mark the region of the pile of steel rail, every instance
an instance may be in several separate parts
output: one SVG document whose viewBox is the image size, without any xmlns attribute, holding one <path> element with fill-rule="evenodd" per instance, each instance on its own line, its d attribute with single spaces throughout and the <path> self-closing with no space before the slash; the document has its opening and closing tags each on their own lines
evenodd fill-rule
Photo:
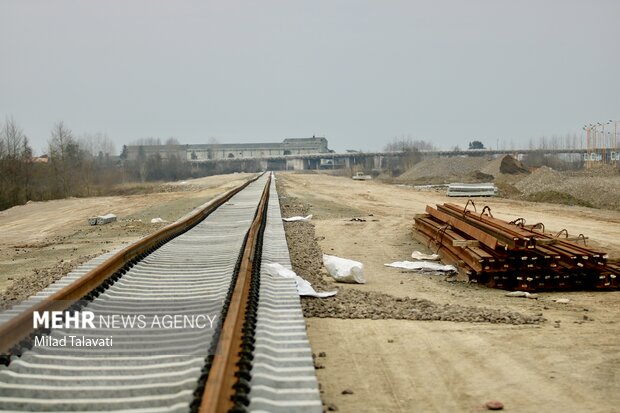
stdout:
<svg viewBox="0 0 620 413">
<path fill-rule="evenodd" d="M 575 238 L 569 238 L 566 229 L 555 235 L 545 232 L 544 224 L 526 225 L 522 218 L 509 222 L 493 217 L 490 208 L 486 205 L 479 214 L 471 200 L 464 207 L 449 203 L 426 208 L 426 214 L 415 215 L 415 233 L 442 257 L 444 261 L 456 265 L 462 278 L 498 288 L 532 291 L 539 290 L 574 289 L 615 289 L 619 287 L 620 266 L 609 262 L 607 254 L 587 247 L 587 238 L 581 234 Z M 467 209 L 471 203 L 474 209 Z"/>
</svg>

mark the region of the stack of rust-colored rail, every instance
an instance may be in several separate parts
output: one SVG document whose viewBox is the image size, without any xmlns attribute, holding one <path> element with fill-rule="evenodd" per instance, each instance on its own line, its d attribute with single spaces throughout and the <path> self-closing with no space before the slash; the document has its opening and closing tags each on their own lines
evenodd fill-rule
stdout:
<svg viewBox="0 0 620 413">
<path fill-rule="evenodd" d="M 475 281 L 499 288 L 528 290 L 591 288 L 613 289 L 619 287 L 620 266 L 607 262 L 607 254 L 586 247 L 586 237 L 569 238 L 566 229 L 555 235 L 545 232 L 544 224 L 526 225 L 524 218 L 509 222 L 492 217 L 490 208 L 485 206 L 480 214 L 471 200 L 464 208 L 454 204 L 446 203 L 435 208 L 427 206 L 426 213 L 415 217 L 415 232 L 439 253 L 444 260 L 457 266 L 460 274 L 470 281 Z M 471 202 L 475 210 L 467 208 Z"/>
</svg>

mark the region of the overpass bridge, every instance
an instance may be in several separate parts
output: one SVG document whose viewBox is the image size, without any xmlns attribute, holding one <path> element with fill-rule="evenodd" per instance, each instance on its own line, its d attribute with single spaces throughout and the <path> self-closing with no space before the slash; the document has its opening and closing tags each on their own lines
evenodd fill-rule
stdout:
<svg viewBox="0 0 620 413">
<path fill-rule="evenodd" d="M 388 160 L 396 161 L 400 159 L 413 156 L 434 157 L 475 156 L 479 157 L 501 155 L 526 155 L 532 153 L 557 154 L 586 154 L 586 149 L 503 149 L 486 149 L 484 150 L 434 150 L 430 151 L 426 150 L 417 152 L 407 151 L 381 152 L 318 153 L 314 154 L 268 156 L 240 158 L 228 160 L 226 162 L 243 165 L 255 164 L 261 170 L 305 170 L 328 169 L 350 168 L 354 166 L 361 166 L 365 169 L 384 169 Z M 191 160 L 192 164 L 208 165 L 224 162 L 221 160 Z M 599 152 L 603 149 L 592 150 L 588 152 Z"/>
</svg>

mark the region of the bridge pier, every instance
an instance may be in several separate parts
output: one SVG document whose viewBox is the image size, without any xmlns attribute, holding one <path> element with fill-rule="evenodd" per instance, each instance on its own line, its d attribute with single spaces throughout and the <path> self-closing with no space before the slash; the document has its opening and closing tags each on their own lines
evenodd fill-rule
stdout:
<svg viewBox="0 0 620 413">
<path fill-rule="evenodd" d="M 373 169 L 378 170 L 382 170 L 383 168 L 383 156 L 381 155 L 375 155 L 373 158 Z"/>
<path fill-rule="evenodd" d="M 292 159 L 287 159 L 286 162 L 286 169 L 289 170 L 304 170 L 305 168 L 305 163 L 303 158 L 294 158 Z"/>
</svg>

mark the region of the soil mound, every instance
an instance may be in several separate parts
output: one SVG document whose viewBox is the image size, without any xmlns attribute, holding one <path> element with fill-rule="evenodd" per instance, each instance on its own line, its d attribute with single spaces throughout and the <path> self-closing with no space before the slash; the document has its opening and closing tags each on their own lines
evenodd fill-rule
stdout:
<svg viewBox="0 0 620 413">
<path fill-rule="evenodd" d="M 565 179 L 560 172 L 556 171 L 548 167 L 544 166 L 535 170 L 531 175 L 517 183 L 515 187 L 521 191 L 525 195 L 530 195 L 537 192 L 547 191 L 553 188 L 559 191 L 558 187 Z"/>
<path fill-rule="evenodd" d="M 511 156 L 506 154 L 501 160 L 500 168 L 499 169 L 501 173 L 508 174 L 529 174 L 529 172 L 522 163 Z"/>
<path fill-rule="evenodd" d="M 426 159 L 418 163 L 393 180 L 398 183 L 407 184 L 441 184 L 455 182 L 474 182 L 489 181 L 488 172 L 483 178 L 479 174 L 489 163 L 488 157 L 447 157 L 445 158 L 434 158 Z"/>
<path fill-rule="evenodd" d="M 521 162 L 509 155 L 504 155 L 506 156 L 496 158 L 488 163 L 488 165 L 481 170 L 484 173 L 492 175 L 497 178 L 499 176 L 503 174 L 506 175 L 511 175 L 528 174 L 530 173 Z"/>
<path fill-rule="evenodd" d="M 495 179 L 493 175 L 484 173 L 480 171 L 475 171 L 471 173 L 467 175 L 467 176 L 472 183 L 485 182 L 491 182 Z"/>
<path fill-rule="evenodd" d="M 617 173 L 609 176 L 590 171 L 566 172 L 560 172 L 543 166 L 514 185 L 521 192 L 526 200 L 560 203 L 571 205 L 579 205 L 616 210 L 620 210 L 620 178 Z"/>
</svg>

